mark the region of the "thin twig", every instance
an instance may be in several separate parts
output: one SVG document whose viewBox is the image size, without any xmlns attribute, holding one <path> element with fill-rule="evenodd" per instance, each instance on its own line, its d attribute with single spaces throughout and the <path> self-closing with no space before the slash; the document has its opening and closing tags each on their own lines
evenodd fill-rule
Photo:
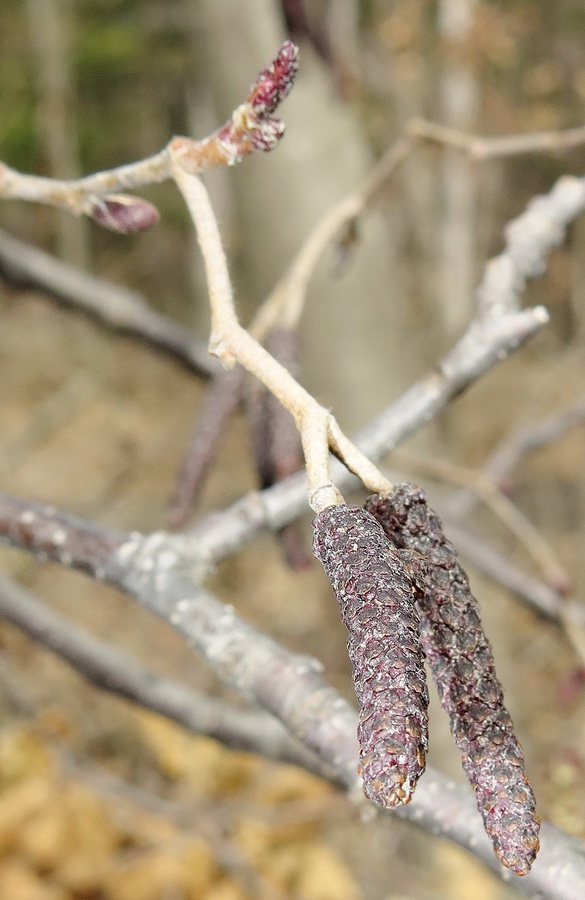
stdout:
<svg viewBox="0 0 585 900">
<path fill-rule="evenodd" d="M 205 342 L 178 323 L 152 309 L 141 294 L 76 269 L 40 250 L 15 238 L 0 229 L 0 274 L 13 284 L 31 286 L 51 295 L 75 309 L 88 314 L 114 330 L 129 335 L 171 355 L 183 365 L 197 374 L 207 376 L 221 370 L 219 364 L 210 356 Z"/>
<path fill-rule="evenodd" d="M 0 576 L 0 617 L 26 632 L 30 637 L 68 662 L 85 678 L 99 688 L 129 700 L 180 724 L 193 733 L 207 735 L 232 748 L 257 753 L 268 758 L 291 762 L 323 775 L 323 767 L 296 742 L 292 741 L 280 723 L 264 713 L 237 709 L 224 702 L 187 688 L 181 683 L 160 676 L 108 642 L 98 639 L 42 603 L 7 576 Z"/>
<path fill-rule="evenodd" d="M 211 310 L 211 331 L 209 348 L 212 355 L 217 356 L 227 368 L 231 368 L 238 362 L 265 385 L 290 412 L 301 434 L 309 484 L 309 503 L 316 512 L 328 506 L 342 502 L 341 496 L 330 480 L 327 450 L 330 444 L 354 473 L 358 475 L 370 490 L 383 493 L 391 490 L 391 485 L 378 469 L 343 435 L 331 414 L 325 409 L 246 331 L 239 325 L 234 308 L 232 289 L 218 227 L 206 189 L 199 178 L 186 172 L 178 161 L 173 169 L 175 179 L 183 195 L 195 224 L 206 268 Z"/>
<path fill-rule="evenodd" d="M 538 423 L 518 429 L 503 442 L 492 455 L 485 467 L 494 478 L 504 477 L 515 467 L 525 454 L 541 448 L 557 440 L 570 430 L 584 423 L 585 419 L 585 397 L 581 397 L 575 402 Z"/>
<path fill-rule="evenodd" d="M 237 365 L 231 372 L 222 369 L 213 376 L 201 409 L 198 413 L 177 475 L 169 504 L 168 519 L 169 525 L 174 531 L 183 527 L 195 503 L 207 475 L 220 441 L 240 400 L 244 383 L 245 370 Z M 278 315 L 278 307 L 269 299 L 259 308 L 248 330 L 257 341 L 261 342 L 272 326 Z"/>
<path fill-rule="evenodd" d="M 254 459 L 262 488 L 269 487 L 299 470 L 303 461 L 301 441 L 298 431 L 290 414 L 273 395 L 254 379 L 254 383 L 249 386 L 246 405 L 250 424 L 250 435 Z M 275 326 L 268 333 L 265 343 L 266 348 L 276 360 L 284 366 L 295 378 L 299 378 L 300 367 L 298 331 L 290 327 Z M 311 560 L 305 548 L 299 522 L 292 522 L 280 529 L 276 535 L 287 563 L 293 570 L 301 570 L 310 566 Z"/>
<path fill-rule="evenodd" d="M 505 483 L 513 469 L 517 466 L 524 456 L 559 439 L 568 431 L 582 424 L 585 420 L 585 397 L 582 397 L 568 407 L 553 414 L 539 423 L 519 427 L 506 436 L 491 454 L 482 467 L 482 472 L 496 483 Z M 448 500 L 449 513 L 454 518 L 462 518 L 470 513 L 474 505 L 474 497 L 466 491 L 457 493 Z"/>
<path fill-rule="evenodd" d="M 571 580 L 551 546 L 512 501 L 504 495 L 485 470 L 472 470 L 445 460 L 420 458 L 408 453 L 395 451 L 392 456 L 392 462 L 400 467 L 437 479 L 446 480 L 453 484 L 465 486 L 485 503 L 517 539 L 539 568 L 548 584 L 561 593 L 566 593 L 570 590 Z"/>
<path fill-rule="evenodd" d="M 561 242 L 568 224 L 585 210 L 585 179 L 565 176 L 555 183 L 551 191 L 530 204 L 528 210 L 511 223 L 506 232 L 507 246 L 503 253 L 489 262 L 480 288 L 484 302 L 479 315 L 471 324 L 463 336 L 432 372 L 416 383 L 355 436 L 354 441 L 370 459 L 380 459 L 436 416 L 457 395 L 493 366 L 502 362 L 548 321 L 548 314 L 542 306 L 518 311 L 519 300 L 528 279 L 544 273 L 548 253 Z M 253 494 L 220 513 L 216 513 L 199 524 L 193 535 L 211 556 L 219 559 L 237 550 L 266 528 L 277 528 L 301 514 L 305 508 L 306 481 L 301 473 L 259 494 Z M 341 490 L 350 490 L 357 484 L 342 467 L 332 462 L 331 475 Z"/>
<path fill-rule="evenodd" d="M 348 229 L 353 232 L 356 220 L 367 208 L 379 192 L 384 182 L 390 178 L 407 157 L 412 148 L 411 142 L 406 137 L 397 141 L 377 163 L 359 188 L 333 206 L 316 225 L 298 252 L 289 269 L 273 290 L 267 302 L 267 311 L 274 306 L 279 309 L 278 322 L 283 327 L 294 328 L 298 325 L 304 304 L 308 284 L 318 262 L 326 248 L 335 240 L 342 240 Z"/>
<path fill-rule="evenodd" d="M 500 317 L 481 326 L 476 321 L 435 370 L 416 383 L 400 398 L 354 436 L 355 443 L 370 459 L 381 459 L 433 418 L 456 396 L 483 374 L 513 353 L 548 320 L 542 307 Z M 307 483 L 304 473 L 300 472 L 285 481 L 261 492 L 254 492 L 222 511 L 214 512 L 197 524 L 192 533 L 196 546 L 205 548 L 206 554 L 217 561 L 235 552 L 265 530 L 277 529 L 305 512 Z M 330 467 L 332 475 L 341 491 L 349 491 L 358 488 L 358 480 L 341 464 L 333 460 Z"/>
<path fill-rule="evenodd" d="M 413 139 L 424 140 L 462 151 L 475 160 L 481 161 L 529 153 L 548 152 L 565 152 L 585 144 L 585 127 L 581 126 L 564 130 L 548 131 L 513 135 L 506 137 L 485 137 L 473 135 L 420 118 L 414 118 L 407 123 L 406 132 Z"/>
</svg>

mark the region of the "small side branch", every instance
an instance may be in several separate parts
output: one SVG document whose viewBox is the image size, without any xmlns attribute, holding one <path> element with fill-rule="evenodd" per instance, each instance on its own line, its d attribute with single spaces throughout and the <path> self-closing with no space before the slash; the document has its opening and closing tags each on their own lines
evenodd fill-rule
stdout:
<svg viewBox="0 0 585 900">
<path fill-rule="evenodd" d="M 261 381 L 290 412 L 301 434 L 309 485 L 309 503 L 316 512 L 330 505 L 342 502 L 341 495 L 332 484 L 329 474 L 328 449 L 330 445 L 354 473 L 358 475 L 371 491 L 391 490 L 390 483 L 363 454 L 344 437 L 331 414 L 321 406 L 293 377 L 287 369 L 275 360 L 255 338 L 239 325 L 234 308 L 232 289 L 219 231 L 207 191 L 199 178 L 185 171 L 179 159 L 174 165 L 174 177 L 184 197 L 195 225 L 206 268 L 210 299 L 212 323 L 209 350 L 228 368 L 233 368 L 237 362 Z"/>
<path fill-rule="evenodd" d="M 422 140 L 459 150 L 470 156 L 473 160 L 482 161 L 530 153 L 551 152 L 555 153 L 567 151 L 585 145 L 585 126 L 563 130 L 512 135 L 507 137 L 482 137 L 473 135 L 420 118 L 414 118 L 407 124 L 407 133 L 412 139 Z"/>
<path fill-rule="evenodd" d="M 184 137 L 173 138 L 159 153 L 142 160 L 75 180 L 65 181 L 23 174 L 0 162 L 0 197 L 43 203 L 62 208 L 75 215 L 87 215 L 105 227 L 124 232 L 140 230 L 154 223 L 158 217 L 156 210 L 144 200 L 117 193 L 173 178 L 172 159 L 180 159 L 184 169 L 195 174 L 213 167 L 236 164 L 245 156 L 258 150 L 266 152 L 272 150 L 284 133 L 284 124 L 272 114 L 294 84 L 298 63 L 298 50 L 292 42 L 285 42 L 270 66 L 261 72 L 253 84 L 244 103 L 237 108 L 227 122 L 210 136 L 200 141 Z"/>
<path fill-rule="evenodd" d="M 380 459 L 438 415 L 452 399 L 487 371 L 507 358 L 534 334 L 547 320 L 547 313 L 541 306 L 491 321 L 482 327 L 475 323 L 436 369 L 409 388 L 402 396 L 353 437 L 355 444 L 368 459 Z M 244 546 L 265 529 L 277 529 L 298 517 L 306 510 L 307 481 L 303 473 L 299 473 L 272 487 L 249 495 L 233 505 L 202 520 L 193 531 L 193 541 L 215 560 L 222 559 Z M 341 491 L 354 490 L 359 484 L 346 467 L 335 460 L 330 465 L 331 476 Z"/>
<path fill-rule="evenodd" d="M 548 253 L 562 241 L 567 225 L 585 211 L 585 179 L 565 176 L 558 181 L 550 192 L 530 204 L 527 212 L 511 223 L 506 232 L 506 250 L 488 263 L 480 289 L 480 313 L 457 343 L 432 372 L 417 382 L 354 437 L 355 444 L 368 459 L 380 459 L 434 418 L 456 396 L 492 367 L 499 364 L 515 351 L 548 321 L 548 314 L 542 306 L 518 311 L 520 298 L 528 278 L 544 273 Z M 232 507 L 201 523 L 196 534 L 211 556 L 218 559 L 240 548 L 265 528 L 279 528 L 304 512 L 306 483 L 301 474 L 239 502 Z M 348 470 L 334 462 L 331 466 L 331 477 L 340 490 L 345 491 L 357 485 Z"/>
</svg>

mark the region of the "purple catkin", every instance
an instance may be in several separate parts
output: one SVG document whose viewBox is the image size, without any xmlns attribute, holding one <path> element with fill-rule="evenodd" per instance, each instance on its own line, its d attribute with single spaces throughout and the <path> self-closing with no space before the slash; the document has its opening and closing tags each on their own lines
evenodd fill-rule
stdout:
<svg viewBox="0 0 585 900">
<path fill-rule="evenodd" d="M 371 496 L 365 506 L 382 525 L 392 545 L 409 553 L 414 566 L 419 558 L 417 605 L 420 613 L 422 643 L 443 707 L 449 715 L 452 734 L 462 754 L 463 767 L 476 795 L 478 807 L 497 856 L 503 864 L 519 875 L 527 874 L 539 849 L 539 820 L 535 813 L 535 800 L 532 789 L 525 775 L 523 754 L 514 732 L 511 718 L 504 704 L 502 687 L 497 679 L 492 649 L 481 625 L 478 603 L 471 592 L 467 576 L 458 561 L 456 550 L 446 538 L 439 517 L 428 508 L 424 492 L 413 484 L 398 485 L 390 497 Z"/>
<path fill-rule="evenodd" d="M 360 750 L 359 772 L 363 779 L 365 794 L 383 807 L 393 807 L 408 802 L 425 765 L 425 756 L 428 743 L 428 697 L 413 586 L 402 564 L 399 553 L 390 545 L 377 521 L 360 507 L 330 506 L 313 519 L 313 552 L 323 565 L 340 605 L 342 618 L 349 632 L 348 650 L 353 669 L 354 685 L 360 708 L 358 735 Z"/>
</svg>

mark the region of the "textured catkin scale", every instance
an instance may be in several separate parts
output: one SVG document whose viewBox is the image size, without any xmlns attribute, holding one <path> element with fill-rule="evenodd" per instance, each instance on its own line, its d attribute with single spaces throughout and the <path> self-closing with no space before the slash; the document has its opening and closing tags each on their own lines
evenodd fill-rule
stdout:
<svg viewBox="0 0 585 900">
<path fill-rule="evenodd" d="M 428 737 L 428 697 L 419 632 L 419 621 L 414 601 L 413 586 L 402 564 L 399 553 L 391 547 L 377 521 L 362 508 L 343 506 L 328 507 L 313 519 L 313 552 L 323 565 L 340 605 L 342 618 L 349 632 L 348 650 L 353 669 L 354 685 L 360 708 L 358 735 L 360 750 L 360 771 L 366 795 L 383 807 L 392 807 L 407 803 L 424 768 Z"/>
<path fill-rule="evenodd" d="M 424 492 L 414 485 L 403 484 L 389 497 L 371 496 L 365 506 L 379 521 L 393 546 L 409 552 L 413 565 L 417 553 L 422 556 L 417 576 L 417 602 L 421 617 L 422 642 L 443 706 L 450 718 L 452 734 L 462 754 L 464 770 L 475 791 L 478 807 L 497 856 L 503 864 L 521 876 L 529 871 L 539 847 L 538 835 L 540 823 L 535 814 L 535 801 L 531 786 L 525 777 L 522 750 L 515 736 L 510 716 L 504 705 L 502 688 L 497 678 L 492 650 L 481 625 L 478 604 L 471 592 L 466 574 L 459 564 L 455 548 L 445 537 L 440 519 L 428 508 Z"/>
</svg>

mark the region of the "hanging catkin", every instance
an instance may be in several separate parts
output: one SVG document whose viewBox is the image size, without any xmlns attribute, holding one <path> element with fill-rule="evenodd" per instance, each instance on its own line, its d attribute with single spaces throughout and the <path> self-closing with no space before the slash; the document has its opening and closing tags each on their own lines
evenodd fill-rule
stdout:
<svg viewBox="0 0 585 900">
<path fill-rule="evenodd" d="M 440 519 L 428 508 L 424 492 L 414 485 L 402 484 L 388 497 L 373 496 L 368 499 L 366 507 L 382 525 L 390 541 L 395 547 L 420 554 L 422 558 L 421 578 L 426 582 L 426 590 L 416 597 L 421 619 L 422 643 L 444 708 L 450 717 L 452 734 L 462 754 L 463 767 L 474 790 L 484 825 L 500 861 L 517 874 L 527 874 L 538 850 L 539 821 L 535 814 L 535 798 L 525 775 L 523 753 L 514 733 L 511 718 L 504 704 L 502 688 L 496 674 L 492 649 L 480 622 L 478 603 L 470 591 L 468 579 L 458 560 L 455 548 L 445 537 Z"/>
<path fill-rule="evenodd" d="M 401 562 L 399 553 L 392 548 L 375 518 L 363 509 L 344 505 L 328 507 L 313 519 L 313 552 L 323 565 L 340 605 L 342 618 L 349 632 L 348 650 L 353 669 L 354 685 L 360 708 L 358 739 L 360 747 L 360 770 L 366 795 L 384 807 L 391 807 L 407 803 L 424 768 L 428 737 L 427 705 L 428 697 L 419 632 L 419 621 L 414 601 L 412 584 Z"/>
</svg>

